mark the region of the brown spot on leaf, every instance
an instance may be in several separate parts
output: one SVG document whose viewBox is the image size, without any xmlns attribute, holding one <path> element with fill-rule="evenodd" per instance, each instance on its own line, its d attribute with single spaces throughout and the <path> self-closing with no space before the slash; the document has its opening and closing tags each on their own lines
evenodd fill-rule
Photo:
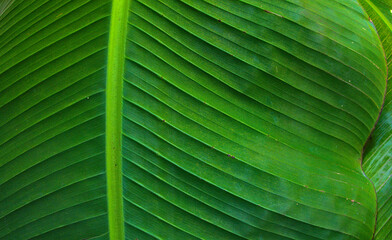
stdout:
<svg viewBox="0 0 392 240">
<path fill-rule="evenodd" d="M 263 10 L 266 12 L 277 16 L 283 18 L 283 16 L 273 12 L 267 10 Z"/>
</svg>

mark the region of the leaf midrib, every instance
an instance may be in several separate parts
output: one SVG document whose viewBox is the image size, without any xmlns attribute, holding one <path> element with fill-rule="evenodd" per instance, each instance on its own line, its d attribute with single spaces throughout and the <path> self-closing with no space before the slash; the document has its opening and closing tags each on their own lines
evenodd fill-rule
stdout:
<svg viewBox="0 0 392 240">
<path fill-rule="evenodd" d="M 130 0 L 115 0 L 112 4 L 112 11 L 111 16 L 108 49 L 107 75 L 106 84 L 106 161 L 107 193 L 108 215 L 109 233 L 110 239 L 124 240 L 124 219 L 122 193 L 122 154 L 121 150 L 122 142 L 122 106 L 123 76 L 125 56 L 126 30 L 129 4 Z"/>
</svg>

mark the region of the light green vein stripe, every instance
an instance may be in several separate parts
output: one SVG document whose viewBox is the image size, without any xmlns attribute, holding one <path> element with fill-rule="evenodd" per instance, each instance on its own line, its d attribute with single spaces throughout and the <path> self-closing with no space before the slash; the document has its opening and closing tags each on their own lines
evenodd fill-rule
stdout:
<svg viewBox="0 0 392 240">
<path fill-rule="evenodd" d="M 115 240 L 124 240 L 124 220 L 123 211 L 122 188 L 122 169 L 121 165 L 122 157 L 121 149 L 122 129 L 122 90 L 125 49 L 126 29 L 129 4 L 130 0 L 113 0 L 109 37 L 108 54 L 107 83 L 106 104 L 106 159 L 107 179 L 108 213 L 110 239 Z"/>
<path fill-rule="evenodd" d="M 392 30 L 392 25 L 382 12 L 379 9 L 379 8 L 370 1 L 369 0 L 365 0 L 365 1 L 377 14 L 382 20 L 389 29 Z"/>
</svg>

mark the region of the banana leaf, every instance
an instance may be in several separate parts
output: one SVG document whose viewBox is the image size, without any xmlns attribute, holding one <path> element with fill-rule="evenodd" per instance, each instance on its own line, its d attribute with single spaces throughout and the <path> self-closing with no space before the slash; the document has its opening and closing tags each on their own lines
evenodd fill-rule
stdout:
<svg viewBox="0 0 392 240">
<path fill-rule="evenodd" d="M 371 239 L 376 231 L 376 239 L 388 239 L 391 228 L 390 194 L 391 182 L 385 172 L 390 171 L 388 149 L 379 147 L 389 145 L 390 125 L 387 94 L 385 109 L 363 155 L 363 148 L 376 123 L 383 105 L 391 56 L 390 24 L 386 21 L 390 3 L 379 0 L 362 2 L 351 0 L 224 0 L 0 0 L 0 239 L 140 239 L 166 239 L 170 240 L 197 239 L 225 240 L 232 239 L 301 239 L 308 240 Z M 384 165 L 382 177 L 372 173 Z M 380 200 L 387 204 L 380 209 Z"/>
<path fill-rule="evenodd" d="M 368 13 L 377 29 L 379 35 L 384 49 L 389 71 L 388 78 L 388 85 L 383 108 L 377 125 L 368 142 L 364 153 L 363 168 L 366 174 L 370 178 L 374 185 L 377 193 L 377 203 L 378 207 L 377 218 L 377 225 L 375 230 L 374 239 L 379 240 L 392 239 L 392 193 L 392 168 L 391 164 L 392 148 L 392 128 L 391 130 L 392 112 L 391 106 L 392 98 L 392 86 L 390 85 L 392 77 L 391 71 L 392 67 L 392 1 L 374 0 L 372 1 L 363 1 L 361 2 Z"/>
</svg>

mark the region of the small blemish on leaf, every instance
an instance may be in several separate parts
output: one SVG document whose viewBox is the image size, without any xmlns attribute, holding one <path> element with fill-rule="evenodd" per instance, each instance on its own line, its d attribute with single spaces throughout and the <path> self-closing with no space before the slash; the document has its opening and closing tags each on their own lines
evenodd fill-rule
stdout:
<svg viewBox="0 0 392 240">
<path fill-rule="evenodd" d="M 263 10 L 266 12 L 277 16 L 283 18 L 283 16 L 273 12 L 267 10 Z"/>
</svg>

